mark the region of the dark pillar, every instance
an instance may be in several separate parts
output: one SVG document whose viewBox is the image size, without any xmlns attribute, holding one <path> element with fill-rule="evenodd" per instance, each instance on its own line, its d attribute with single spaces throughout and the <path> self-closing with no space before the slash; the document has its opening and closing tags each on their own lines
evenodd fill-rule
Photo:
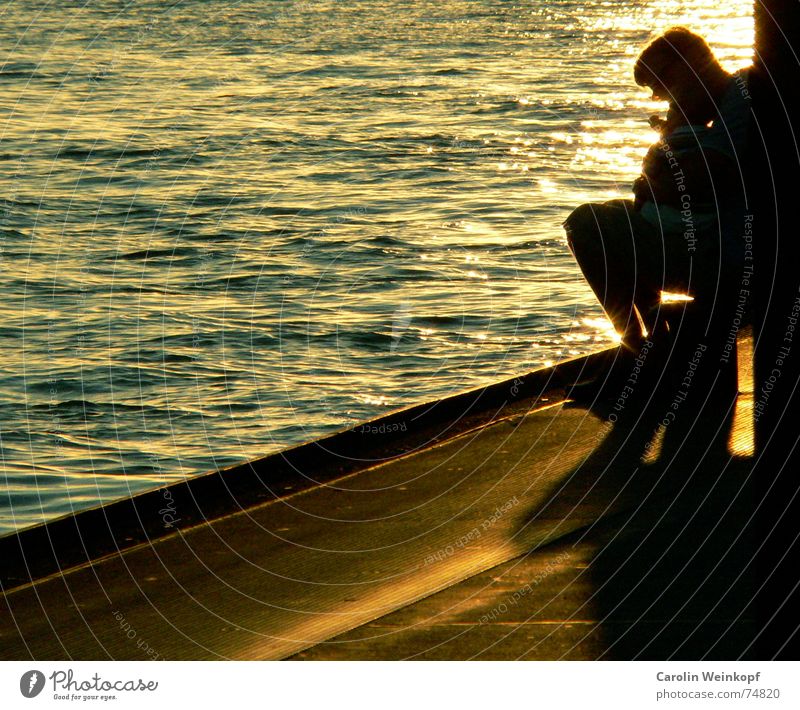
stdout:
<svg viewBox="0 0 800 710">
<path fill-rule="evenodd" d="M 764 584 L 755 601 L 762 631 L 756 651 L 761 658 L 797 658 L 800 567 L 798 561 L 800 454 L 797 443 L 800 436 L 800 0 L 755 0 L 756 45 L 754 71 L 750 82 L 754 113 L 748 181 L 748 202 L 752 205 L 755 282 L 753 298 L 755 351 L 754 409 L 756 448 L 753 472 L 756 486 L 756 528 L 759 544 L 763 543 L 757 558 L 759 583 Z"/>
</svg>

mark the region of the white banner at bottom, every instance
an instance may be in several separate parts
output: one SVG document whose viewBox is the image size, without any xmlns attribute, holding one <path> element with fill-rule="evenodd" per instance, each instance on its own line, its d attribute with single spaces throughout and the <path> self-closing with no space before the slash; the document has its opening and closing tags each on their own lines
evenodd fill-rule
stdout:
<svg viewBox="0 0 800 710">
<path fill-rule="evenodd" d="M 81 662 L 7 662 L 0 665 L 0 704 L 1 708 L 98 707 L 186 708 L 193 703 L 201 707 L 235 707 L 324 708 L 328 710 L 418 710 L 445 706 L 465 710 L 502 707 L 525 708 L 555 708 L 612 707 L 616 710 L 677 707 L 742 708 L 800 708 L 798 663 L 786 662 L 298 662 Z"/>
</svg>

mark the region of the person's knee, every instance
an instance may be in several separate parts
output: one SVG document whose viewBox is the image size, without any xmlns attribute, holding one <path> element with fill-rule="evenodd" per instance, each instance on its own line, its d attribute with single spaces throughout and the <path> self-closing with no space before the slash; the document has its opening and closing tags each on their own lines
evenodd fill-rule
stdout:
<svg viewBox="0 0 800 710">
<path fill-rule="evenodd" d="M 569 225 L 580 226 L 596 222 L 595 213 L 595 205 L 591 203 L 584 203 L 573 210 L 565 222 L 565 225 Z"/>
<path fill-rule="evenodd" d="M 589 203 L 581 205 L 572 211 L 572 212 L 564 223 L 568 243 L 573 252 L 589 243 L 593 243 L 597 238 L 598 227 L 595 212 L 595 206 Z"/>
</svg>

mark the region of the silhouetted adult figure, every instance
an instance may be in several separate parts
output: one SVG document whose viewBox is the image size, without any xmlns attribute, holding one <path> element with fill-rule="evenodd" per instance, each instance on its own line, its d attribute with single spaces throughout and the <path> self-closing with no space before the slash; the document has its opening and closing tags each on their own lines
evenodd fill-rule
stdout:
<svg viewBox="0 0 800 710">
<path fill-rule="evenodd" d="M 638 84 L 650 88 L 654 99 L 670 102 L 666 120 L 651 117 L 651 125 L 660 129 L 663 137 L 646 155 L 642 175 L 633 185 L 636 200 L 615 200 L 605 203 L 580 205 L 564 222 L 569 244 L 585 276 L 627 349 L 638 353 L 646 331 L 652 334 L 664 321 L 658 319 L 662 291 L 689 293 L 698 298 L 710 298 L 707 292 L 716 286 L 719 273 L 727 269 L 741 243 L 742 170 L 750 115 L 747 69 L 731 74 L 724 70 L 703 38 L 684 27 L 672 27 L 650 43 L 638 57 L 633 75 Z"/>
</svg>

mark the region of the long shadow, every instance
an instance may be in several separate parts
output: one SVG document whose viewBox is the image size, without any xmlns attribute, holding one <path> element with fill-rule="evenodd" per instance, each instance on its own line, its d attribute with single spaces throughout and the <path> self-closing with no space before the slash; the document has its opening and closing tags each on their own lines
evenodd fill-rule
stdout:
<svg viewBox="0 0 800 710">
<path fill-rule="evenodd" d="M 606 659 L 721 659 L 754 658 L 757 627 L 751 601 L 754 593 L 753 490 L 750 458 L 734 457 L 728 452 L 736 395 L 730 379 L 736 373 L 702 351 L 698 361 L 696 340 L 651 357 L 606 437 L 550 498 L 563 514 L 604 520 L 615 525 L 613 540 L 597 548 L 588 571 L 595 590 L 591 602 L 602 630 Z M 530 512 L 528 521 L 545 511 Z M 582 540 L 591 540 L 591 527 Z"/>
</svg>

